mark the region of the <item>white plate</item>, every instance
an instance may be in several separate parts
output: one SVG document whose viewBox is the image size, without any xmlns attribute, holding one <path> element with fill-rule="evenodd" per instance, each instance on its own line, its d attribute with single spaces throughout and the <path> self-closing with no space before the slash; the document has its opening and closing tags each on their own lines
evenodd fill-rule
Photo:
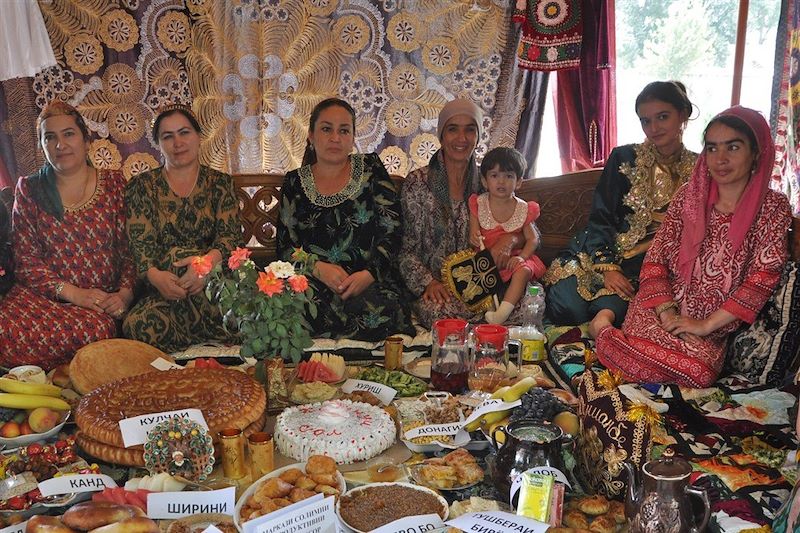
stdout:
<svg viewBox="0 0 800 533">
<path fill-rule="evenodd" d="M 55 437 L 65 424 L 70 415 L 70 411 L 62 411 L 61 421 L 52 429 L 43 433 L 35 433 L 26 435 L 22 435 L 12 438 L 8 438 L 0 437 L 0 444 L 5 445 L 5 448 L 11 448 L 23 446 L 39 441 L 44 441 Z"/>
<path fill-rule="evenodd" d="M 428 358 L 418 358 L 406 364 L 404 368 L 410 374 L 421 379 L 429 380 L 431 376 L 431 360 Z"/>
<path fill-rule="evenodd" d="M 442 506 L 443 513 L 440 513 L 441 520 L 446 521 L 449 515 L 449 507 L 446 500 L 435 491 L 424 486 L 401 482 L 386 482 L 384 483 L 373 483 L 351 489 L 347 494 L 351 495 L 356 492 L 360 491 L 367 490 L 371 487 L 382 486 L 403 486 L 426 493 L 428 493 L 436 497 Z M 341 516 L 340 509 L 341 497 L 336 502 L 336 513 L 342 525 L 346 526 L 347 529 L 356 533 L 367 533 L 363 531 L 356 529 L 349 525 Z"/>
<path fill-rule="evenodd" d="M 275 470 L 263 476 L 253 483 L 250 486 L 242 495 L 236 503 L 234 515 L 234 523 L 240 531 L 242 528 L 242 524 L 239 519 L 241 510 L 245 503 L 254 493 L 261 484 L 268 479 L 279 476 L 283 472 L 292 468 L 297 468 L 305 472 L 306 462 L 302 462 L 289 465 Z M 337 470 L 337 479 L 339 483 L 338 489 L 342 495 L 347 491 L 345 477 Z"/>
</svg>

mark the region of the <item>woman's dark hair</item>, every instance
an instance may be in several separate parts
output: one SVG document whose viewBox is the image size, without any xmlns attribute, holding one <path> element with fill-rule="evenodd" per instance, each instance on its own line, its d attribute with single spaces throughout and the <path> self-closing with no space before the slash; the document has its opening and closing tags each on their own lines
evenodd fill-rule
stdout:
<svg viewBox="0 0 800 533">
<path fill-rule="evenodd" d="M 181 114 L 187 119 L 193 128 L 198 134 L 202 134 L 202 130 L 196 117 L 188 106 L 181 104 L 173 104 L 162 109 L 152 123 L 151 133 L 153 141 L 157 144 L 159 143 L 159 131 L 162 120 L 167 117 L 176 114 Z"/>
<path fill-rule="evenodd" d="M 640 104 L 655 100 L 665 102 L 671 105 L 680 112 L 686 112 L 687 120 L 691 115 L 695 107 L 688 97 L 686 88 L 682 82 L 678 81 L 657 81 L 647 84 L 637 97 L 635 103 L 635 110 L 638 114 Z"/>
<path fill-rule="evenodd" d="M 703 141 L 705 142 L 708 130 L 715 124 L 721 124 L 730 128 L 744 135 L 748 142 L 751 150 L 757 158 L 759 148 L 756 136 L 752 129 L 745 121 L 738 117 L 733 115 L 719 115 L 710 121 L 703 132 Z"/>
<path fill-rule="evenodd" d="M 43 108 L 38 117 L 36 123 L 37 137 L 41 143 L 42 132 L 41 125 L 48 118 L 56 116 L 72 116 L 84 139 L 89 141 L 90 135 L 89 130 L 82 116 L 76 108 L 71 105 L 59 100 L 54 100 L 49 103 Z"/>
<path fill-rule="evenodd" d="M 339 98 L 333 97 L 321 101 L 315 106 L 311 113 L 309 121 L 308 134 L 310 135 L 313 131 L 321 113 L 328 108 L 338 106 L 346 110 L 350 115 L 352 120 L 353 132 L 355 134 L 356 113 L 352 106 L 347 102 Z M 317 161 L 316 153 L 312 147 L 310 141 L 307 140 L 306 147 L 303 155 L 302 166 L 313 164 Z"/>
<path fill-rule="evenodd" d="M 523 178 L 527 167 L 527 163 L 521 153 L 514 148 L 504 147 L 496 147 L 489 151 L 483 158 L 480 168 L 481 175 L 485 178 L 489 171 L 498 166 L 502 172 L 514 172 L 518 179 Z"/>
</svg>

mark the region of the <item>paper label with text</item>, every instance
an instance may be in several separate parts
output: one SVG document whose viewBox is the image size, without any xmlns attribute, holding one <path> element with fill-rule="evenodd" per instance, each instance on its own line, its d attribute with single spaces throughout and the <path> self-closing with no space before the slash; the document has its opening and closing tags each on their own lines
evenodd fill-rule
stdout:
<svg viewBox="0 0 800 533">
<path fill-rule="evenodd" d="M 153 367 L 157 369 L 162 371 L 166 370 L 175 369 L 181 370 L 185 368 L 177 364 L 171 362 L 161 357 L 159 357 L 150 363 Z"/>
<path fill-rule="evenodd" d="M 176 519 L 195 514 L 208 513 L 218 513 L 232 516 L 235 508 L 235 487 L 228 488 L 211 491 L 185 492 L 155 492 L 147 494 L 147 501 L 148 517 L 154 519 Z"/>
<path fill-rule="evenodd" d="M 129 447 L 145 443 L 147 439 L 147 434 L 155 425 L 171 418 L 176 415 L 183 417 L 187 417 L 191 420 L 198 423 L 208 431 L 208 426 L 200 409 L 186 409 L 180 410 L 148 414 L 125 419 L 119 421 L 119 425 L 122 435 L 124 447 Z"/>
<path fill-rule="evenodd" d="M 211 524 L 206 528 L 200 533 L 222 533 L 222 531 L 213 524 Z"/>
<path fill-rule="evenodd" d="M 27 524 L 27 519 L 26 521 L 16 524 L 0 529 L 0 533 L 25 533 Z"/>
<path fill-rule="evenodd" d="M 350 393 L 356 391 L 362 391 L 369 392 L 377 396 L 384 405 L 389 405 L 396 395 L 397 394 L 397 390 L 391 387 L 378 383 L 370 381 L 352 379 L 348 379 L 341 387 L 341 390 L 346 393 Z"/>
<path fill-rule="evenodd" d="M 372 530 L 372 533 L 424 533 L 436 529 L 443 528 L 444 524 L 441 518 L 438 514 L 425 514 L 427 515 L 412 516 L 401 518 L 383 526 Z"/>
<path fill-rule="evenodd" d="M 520 399 L 513 402 L 505 402 L 501 399 L 488 399 L 479 405 L 462 424 L 462 427 L 476 420 L 487 413 L 509 410 L 522 404 Z"/>
<path fill-rule="evenodd" d="M 335 533 L 337 529 L 337 521 L 334 509 L 335 501 L 333 496 L 325 498 L 320 494 L 269 514 L 244 523 L 243 528 L 244 533 Z"/>
<path fill-rule="evenodd" d="M 65 494 L 101 491 L 107 488 L 113 488 L 118 486 L 112 478 L 107 475 L 101 474 L 78 474 L 76 475 L 66 475 L 53 478 L 39 482 L 38 487 L 43 497 Z"/>
<path fill-rule="evenodd" d="M 486 512 L 468 513 L 447 521 L 446 525 L 468 532 L 493 533 L 545 533 L 549 527 L 549 524 L 525 517 L 502 511 L 490 511 Z"/>
</svg>

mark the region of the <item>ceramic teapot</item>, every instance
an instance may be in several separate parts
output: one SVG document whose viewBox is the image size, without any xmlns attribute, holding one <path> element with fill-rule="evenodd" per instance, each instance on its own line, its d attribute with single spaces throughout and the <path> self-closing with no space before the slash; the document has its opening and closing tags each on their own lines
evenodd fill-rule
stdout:
<svg viewBox="0 0 800 533">
<path fill-rule="evenodd" d="M 628 520 L 630 533 L 697 533 L 705 531 L 710 517 L 710 503 L 705 489 L 695 488 L 689 485 L 689 479 L 692 469 L 688 462 L 674 456 L 674 450 L 667 448 L 661 458 L 645 463 L 642 468 L 642 479 L 637 479 L 636 470 L 630 462 L 622 463 L 628 474 L 628 489 L 625 504 L 625 513 Z M 701 500 L 703 507 L 703 517 L 699 524 L 696 522 L 689 496 L 695 496 Z"/>
</svg>

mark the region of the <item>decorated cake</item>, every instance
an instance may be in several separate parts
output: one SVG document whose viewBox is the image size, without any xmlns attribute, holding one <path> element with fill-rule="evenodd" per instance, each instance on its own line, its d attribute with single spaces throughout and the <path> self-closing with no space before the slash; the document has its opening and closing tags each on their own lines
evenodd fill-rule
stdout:
<svg viewBox="0 0 800 533">
<path fill-rule="evenodd" d="M 348 400 L 331 400 L 325 402 L 286 408 L 277 418 L 275 426 L 275 441 L 281 453 L 300 461 L 306 461 L 312 454 L 327 455 L 340 464 L 347 464 L 372 458 L 388 448 L 395 442 L 396 426 L 390 416 L 381 408 L 359 402 L 352 402 Z"/>
</svg>

